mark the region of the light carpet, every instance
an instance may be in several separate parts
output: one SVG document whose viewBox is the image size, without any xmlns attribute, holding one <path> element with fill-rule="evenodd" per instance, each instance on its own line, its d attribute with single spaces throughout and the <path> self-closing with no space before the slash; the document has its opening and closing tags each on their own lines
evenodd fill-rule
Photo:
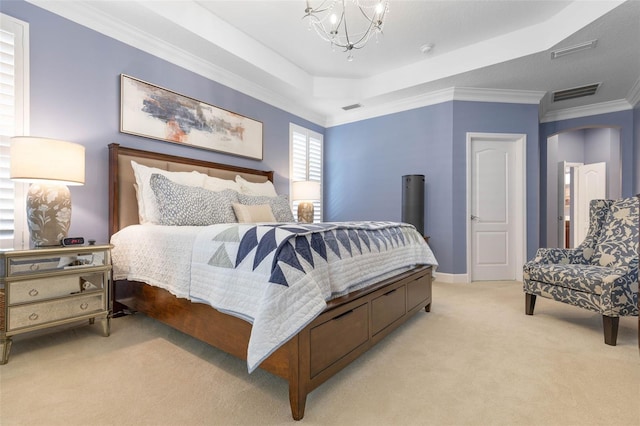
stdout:
<svg viewBox="0 0 640 426">
<path fill-rule="evenodd" d="M 469 284 L 448 284 L 435 281 L 431 313 L 420 312 L 365 355 L 309 395 L 303 425 L 640 425 L 640 360 L 637 337 L 638 318 L 621 318 L 617 347 L 604 345 L 600 315 L 538 297 L 535 315 L 526 317 L 521 282 L 481 282 Z M 287 382 L 261 370 L 247 374 L 246 363 L 144 316 L 134 315 L 113 319 L 111 337 L 101 337 L 99 325 L 72 328 L 36 336 L 16 336 L 8 364 L 0 367 L 0 425 L 255 425 L 296 424 L 290 417 Z"/>
</svg>

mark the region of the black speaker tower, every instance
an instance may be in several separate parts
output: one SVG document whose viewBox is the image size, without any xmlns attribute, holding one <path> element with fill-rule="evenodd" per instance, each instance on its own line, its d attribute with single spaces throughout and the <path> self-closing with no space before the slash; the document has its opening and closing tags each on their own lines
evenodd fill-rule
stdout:
<svg viewBox="0 0 640 426">
<path fill-rule="evenodd" d="M 414 225 L 419 232 L 424 236 L 424 198 L 425 192 L 424 188 L 425 180 L 425 175 L 406 175 L 402 177 L 402 184 L 403 188 L 402 195 L 402 222 L 408 223 Z"/>
</svg>

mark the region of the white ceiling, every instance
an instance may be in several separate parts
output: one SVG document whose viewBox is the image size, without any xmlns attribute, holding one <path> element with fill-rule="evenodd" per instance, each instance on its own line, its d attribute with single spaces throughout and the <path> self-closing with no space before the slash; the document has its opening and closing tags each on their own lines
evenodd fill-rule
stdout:
<svg viewBox="0 0 640 426">
<path fill-rule="evenodd" d="M 640 101 L 640 1 L 480 0 L 471 1 L 391 0 L 383 36 L 355 52 L 355 60 L 349 63 L 341 50 L 334 51 L 311 30 L 303 19 L 306 3 L 302 0 L 230 0 L 132 1 L 82 0 L 75 1 L 27 0 L 37 5 L 238 90 L 324 126 L 329 126 L 452 99 L 530 103 L 540 103 L 542 121 L 626 109 Z M 596 95 L 552 104 L 550 91 L 602 82 Z M 555 48 L 571 46 L 597 38 L 596 48 L 553 60 L 549 52 Z M 419 49 L 424 43 L 434 43 L 433 51 L 425 55 Z M 341 107 L 361 103 L 361 108 L 346 112 Z M 311 0 L 313 6 L 322 0 Z"/>
</svg>

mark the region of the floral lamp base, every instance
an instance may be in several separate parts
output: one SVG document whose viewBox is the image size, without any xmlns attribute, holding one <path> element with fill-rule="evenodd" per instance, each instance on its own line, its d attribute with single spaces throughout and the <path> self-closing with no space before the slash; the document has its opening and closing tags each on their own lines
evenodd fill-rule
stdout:
<svg viewBox="0 0 640 426">
<path fill-rule="evenodd" d="M 314 223 L 314 204 L 311 202 L 300 202 L 298 206 L 298 221 L 301 223 Z"/>
<path fill-rule="evenodd" d="M 61 240 L 67 236 L 70 224 L 71 214 L 71 198 L 69 188 L 65 185 L 34 183 L 30 185 L 27 196 L 27 219 L 30 235 L 30 239 L 32 244 L 37 247 L 46 246 L 60 246 Z"/>
</svg>

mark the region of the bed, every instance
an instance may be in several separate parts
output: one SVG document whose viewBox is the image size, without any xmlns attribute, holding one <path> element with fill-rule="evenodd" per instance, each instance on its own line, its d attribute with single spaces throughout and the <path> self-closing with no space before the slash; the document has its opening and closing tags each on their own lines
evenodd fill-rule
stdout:
<svg viewBox="0 0 640 426">
<path fill-rule="evenodd" d="M 266 351 L 248 366 L 257 366 L 288 381 L 292 417 L 296 420 L 303 419 L 307 395 L 369 349 L 420 310 L 430 312 L 432 299 L 431 290 L 433 268 L 438 264 L 434 261 L 387 273 L 365 286 L 350 287 L 348 292 L 336 293 L 330 300 L 322 301 L 322 310 L 301 321 L 302 326 L 271 351 Z M 172 327 L 242 359 L 250 361 L 252 328 L 258 328 L 258 324 L 224 309 L 217 309 L 197 298 L 179 297 L 180 293 L 152 279 L 144 280 L 123 279 L 113 276 L 114 313 L 126 309 L 143 313 Z M 112 243 L 123 233 L 145 227 L 140 225 L 134 173 L 131 161 L 150 167 L 175 172 L 197 172 L 219 178 L 233 180 L 237 174 L 248 182 L 260 183 L 273 180 L 273 172 L 244 168 L 123 147 L 118 144 L 110 144 L 109 149 L 109 230 Z M 406 230 L 390 232 L 385 224 L 374 224 L 368 235 L 383 234 L 390 238 L 409 238 Z M 299 225 L 284 225 L 273 224 L 274 232 L 286 232 Z M 321 225 L 327 227 L 321 232 L 343 232 L 334 225 Z M 114 259 L 114 270 L 117 270 L 118 255 Z M 352 233 L 351 229 L 345 229 L 343 234 Z M 431 253 L 423 239 L 419 247 L 426 246 Z M 304 235 L 293 240 L 304 239 Z"/>
</svg>

